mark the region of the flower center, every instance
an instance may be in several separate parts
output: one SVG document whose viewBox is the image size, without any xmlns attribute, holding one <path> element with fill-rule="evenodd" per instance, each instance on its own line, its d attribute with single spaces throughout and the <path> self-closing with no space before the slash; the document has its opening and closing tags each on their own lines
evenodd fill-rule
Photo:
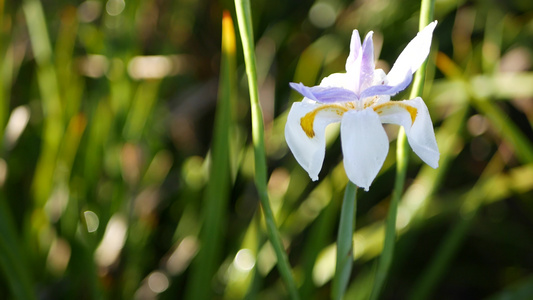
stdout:
<svg viewBox="0 0 533 300">
<path fill-rule="evenodd" d="M 314 122 L 317 114 L 321 112 L 326 113 L 332 113 L 342 117 L 344 113 L 350 110 L 362 110 L 371 107 L 379 116 L 385 113 L 389 113 L 403 109 L 409 113 L 411 118 L 411 124 L 414 124 L 417 114 L 417 108 L 405 104 L 397 101 L 390 101 L 380 104 L 376 104 L 379 97 L 375 96 L 365 101 L 359 101 L 347 102 L 339 104 L 325 104 L 313 110 L 300 119 L 300 124 L 303 130 L 309 138 L 313 138 L 315 136 L 314 127 Z"/>
</svg>

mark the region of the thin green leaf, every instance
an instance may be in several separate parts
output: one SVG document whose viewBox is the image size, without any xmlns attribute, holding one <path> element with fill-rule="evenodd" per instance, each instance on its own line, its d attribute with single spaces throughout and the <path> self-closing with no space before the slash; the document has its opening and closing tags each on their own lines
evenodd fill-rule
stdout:
<svg viewBox="0 0 533 300">
<path fill-rule="evenodd" d="M 235 0 L 236 10 L 240 34 L 243 46 L 243 50 L 249 87 L 252 121 L 252 135 L 254 147 L 255 169 L 255 182 L 259 195 L 266 224 L 268 236 L 276 254 L 277 261 L 277 265 L 282 277 L 286 284 L 290 296 L 293 300 L 299 298 L 288 260 L 275 222 L 267 191 L 267 173 L 266 158 L 264 140 L 264 127 L 262 113 L 259 102 L 259 98 L 255 57 L 255 51 L 251 18 L 250 0 Z"/>
</svg>

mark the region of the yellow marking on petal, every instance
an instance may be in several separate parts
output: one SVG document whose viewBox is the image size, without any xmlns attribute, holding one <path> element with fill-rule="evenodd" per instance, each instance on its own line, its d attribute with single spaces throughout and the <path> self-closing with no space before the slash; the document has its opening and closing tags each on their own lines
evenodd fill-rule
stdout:
<svg viewBox="0 0 533 300">
<path fill-rule="evenodd" d="M 386 109 L 402 108 L 404 109 L 410 114 L 412 123 L 411 122 L 411 126 L 415 121 L 417 114 L 417 108 L 407 105 L 404 103 L 396 101 L 390 101 L 375 106 L 373 108 L 376 113 L 381 114 L 385 111 L 383 110 Z"/>
<path fill-rule="evenodd" d="M 376 102 L 378 98 L 378 96 L 375 96 L 369 100 L 366 100 L 364 103 L 364 109 L 369 108 L 367 107 L 373 106 Z"/>
<path fill-rule="evenodd" d="M 324 110 L 334 112 L 341 116 L 349 109 L 339 105 L 335 104 L 330 104 L 328 105 L 323 105 L 306 114 L 305 116 L 301 118 L 300 123 L 303 130 L 309 138 L 314 138 L 315 134 L 313 127 L 315 118 L 318 113 Z"/>
</svg>

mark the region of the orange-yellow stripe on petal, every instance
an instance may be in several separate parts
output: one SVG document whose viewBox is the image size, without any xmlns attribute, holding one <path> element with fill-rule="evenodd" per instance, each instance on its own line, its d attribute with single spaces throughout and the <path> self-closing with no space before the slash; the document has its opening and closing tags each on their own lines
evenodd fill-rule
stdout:
<svg viewBox="0 0 533 300">
<path fill-rule="evenodd" d="M 313 127 L 316 115 L 322 111 L 328 111 L 336 113 L 341 116 L 349 109 L 342 106 L 335 104 L 330 104 L 328 105 L 323 105 L 315 109 L 308 113 L 300 119 L 300 124 L 303 130 L 309 138 L 314 138 L 315 134 Z"/>
<path fill-rule="evenodd" d="M 414 123 L 417 115 L 417 108 L 410 106 L 398 101 L 390 101 L 374 106 L 373 108 L 375 112 L 379 114 L 383 114 L 386 110 L 392 110 L 400 108 L 405 110 L 410 114 L 411 118 L 411 125 Z"/>
</svg>

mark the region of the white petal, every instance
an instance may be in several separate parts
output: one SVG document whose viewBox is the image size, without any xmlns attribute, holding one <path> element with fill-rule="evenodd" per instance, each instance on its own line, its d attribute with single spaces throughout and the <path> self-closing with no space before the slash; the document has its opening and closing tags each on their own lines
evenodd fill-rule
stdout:
<svg viewBox="0 0 533 300">
<path fill-rule="evenodd" d="M 325 87 L 338 87 L 346 89 L 351 91 L 356 92 L 356 83 L 354 79 L 353 74 L 349 73 L 334 73 L 322 79 L 320 86 Z"/>
<path fill-rule="evenodd" d="M 338 87 L 346 89 L 356 93 L 358 92 L 358 86 L 357 88 L 358 81 L 357 79 L 359 75 L 358 70 L 357 72 L 353 71 L 354 72 L 342 73 L 334 73 L 326 77 L 320 82 L 320 86 L 329 87 Z"/>
<path fill-rule="evenodd" d="M 375 69 L 373 75 L 373 80 L 371 85 L 373 86 L 376 85 L 388 85 L 388 80 L 387 76 L 383 70 L 381 69 Z"/>
<path fill-rule="evenodd" d="M 399 56 L 387 76 L 389 80 L 389 85 L 396 85 L 403 80 L 409 71 L 412 75 L 426 59 L 429 54 L 433 32 L 437 24 L 436 20 L 427 26 L 420 32 L 417 35 L 406 47 Z"/>
<path fill-rule="evenodd" d="M 309 113 L 318 108 L 322 107 L 335 106 L 333 105 L 324 105 L 317 103 L 306 102 L 297 102 L 292 105 L 287 120 L 285 131 L 285 137 L 288 145 L 297 161 L 309 174 L 312 180 L 318 180 L 318 175 L 321 169 L 323 163 L 325 152 L 325 129 L 328 124 L 340 121 L 341 117 L 337 112 L 329 109 L 324 109 L 319 111 L 314 119 L 313 126 L 313 136 L 309 137 L 307 133 L 303 130 L 301 123 L 301 119 Z"/>
<path fill-rule="evenodd" d="M 421 98 L 418 97 L 414 99 L 402 101 L 392 101 L 385 104 L 375 107 L 383 123 L 391 123 L 400 125 L 404 127 L 409 143 L 414 152 L 427 164 L 433 168 L 437 168 L 440 155 L 436 141 L 432 122 L 427 107 Z M 408 106 L 417 110 L 412 109 L 408 110 Z M 414 116 L 414 123 L 411 122 Z"/>
<path fill-rule="evenodd" d="M 341 122 L 341 141 L 344 158 L 344 162 L 345 170 L 349 179 L 358 186 L 364 188 L 367 192 L 369 187 L 377 175 L 383 164 L 387 155 L 389 147 L 389 143 L 388 138 L 377 113 L 371 107 L 361 111 L 352 110 L 345 113 Z"/>
<path fill-rule="evenodd" d="M 373 77 L 373 81 L 371 85 L 371 86 L 382 85 L 388 85 L 388 81 L 387 76 L 383 70 L 381 69 L 375 69 Z M 390 101 L 390 96 L 388 95 L 378 95 L 375 104 L 379 104 Z"/>
<path fill-rule="evenodd" d="M 356 62 L 358 57 L 361 55 L 362 48 L 361 45 L 361 40 L 359 35 L 358 30 L 353 30 L 350 45 L 350 53 L 347 59 L 346 63 L 345 68 L 347 72 L 351 72 L 354 71 L 358 72 L 360 71 L 356 70 L 358 66 Z"/>
</svg>

